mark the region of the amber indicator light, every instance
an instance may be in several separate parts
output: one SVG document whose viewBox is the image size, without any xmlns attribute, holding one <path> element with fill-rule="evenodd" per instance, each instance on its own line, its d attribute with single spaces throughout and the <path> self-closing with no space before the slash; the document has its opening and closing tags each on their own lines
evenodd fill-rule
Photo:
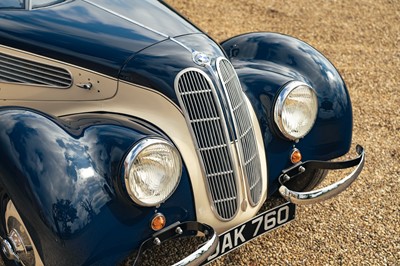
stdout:
<svg viewBox="0 0 400 266">
<path fill-rule="evenodd" d="M 166 223 L 166 219 L 164 215 L 160 213 L 157 213 L 152 219 L 151 223 L 151 227 L 154 231 L 158 231 L 165 227 Z"/>
<path fill-rule="evenodd" d="M 302 160 L 302 156 L 300 151 L 299 150 L 295 148 L 295 150 L 294 148 L 291 154 L 290 159 L 293 164 L 295 164 L 301 161 Z"/>
</svg>

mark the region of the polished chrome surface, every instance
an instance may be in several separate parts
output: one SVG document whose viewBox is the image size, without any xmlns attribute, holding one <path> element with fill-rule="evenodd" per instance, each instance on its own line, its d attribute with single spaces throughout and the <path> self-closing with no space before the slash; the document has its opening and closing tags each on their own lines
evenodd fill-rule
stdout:
<svg viewBox="0 0 400 266">
<path fill-rule="evenodd" d="M 209 256 L 213 254 L 218 244 L 219 240 L 218 236 L 212 227 L 207 226 L 204 226 L 205 228 L 202 233 L 208 238 L 208 241 L 199 247 L 199 249 L 180 261 L 172 265 L 174 266 L 195 265 L 202 265 L 202 261 L 203 263 Z"/>
<path fill-rule="evenodd" d="M 101 5 L 96 3 L 95 1 L 87 0 L 82 0 L 85 2 L 105 11 L 110 13 L 114 15 L 130 22 L 138 26 L 146 29 L 163 37 L 167 38 L 170 37 L 166 34 L 149 27 L 135 20 L 129 18 L 111 10 Z"/>
<path fill-rule="evenodd" d="M 286 186 L 282 185 L 279 189 L 280 194 L 287 200 L 293 203 L 301 205 L 318 203 L 333 197 L 337 195 L 343 191 L 352 184 L 362 171 L 365 161 L 365 155 L 364 150 L 361 146 L 357 146 L 357 152 L 359 155 L 360 161 L 354 171 L 342 179 L 332 184 L 320 189 L 307 192 L 298 192 L 290 190 Z"/>
<path fill-rule="evenodd" d="M 193 60 L 197 65 L 203 66 L 210 63 L 211 60 L 210 60 L 209 56 L 203 53 L 199 52 L 192 52 Z"/>
<path fill-rule="evenodd" d="M 284 86 L 279 94 L 275 103 L 274 110 L 274 120 L 280 131 L 285 137 L 291 140 L 298 141 L 298 139 L 287 132 L 286 131 L 283 124 L 282 116 L 284 103 L 287 98 L 292 91 L 301 86 L 303 86 L 307 87 L 314 93 L 316 98 L 316 94 L 313 88 L 312 88 L 307 84 L 303 82 L 299 81 L 291 81 Z M 308 131 L 304 133 L 302 137 L 303 137 L 312 129 L 313 125 L 311 125 Z M 315 123 L 317 113 L 316 115 L 315 113 L 314 122 Z"/>
<path fill-rule="evenodd" d="M 88 83 L 79 83 L 75 85 L 78 87 L 86 90 L 90 90 L 93 86 L 94 85 L 90 82 L 86 82 Z"/>
<path fill-rule="evenodd" d="M 28 85 L 34 85 L 51 87 L 58 88 L 69 88 L 72 84 L 72 79 L 71 75 L 67 70 L 60 68 L 35 62 L 33 61 L 20 58 L 0 53 L 0 82 L 14 83 Z"/>
<path fill-rule="evenodd" d="M 182 235 L 183 234 L 183 230 L 179 227 L 177 227 L 175 231 L 175 233 L 179 234 L 177 235 Z"/>
<path fill-rule="evenodd" d="M 14 250 L 12 245 L 9 240 L 5 239 L 2 239 L 1 244 L 1 249 L 4 255 L 8 260 L 12 260 L 18 262 L 20 262 L 19 256 L 18 255 Z"/>
<path fill-rule="evenodd" d="M 155 238 L 154 240 L 154 244 L 158 246 L 161 245 L 161 240 L 159 238 Z"/>
<path fill-rule="evenodd" d="M 175 89 L 186 119 L 191 131 L 203 168 L 209 192 L 210 199 L 213 204 L 213 209 L 219 219 L 224 220 L 229 220 L 233 218 L 238 210 L 238 183 L 235 171 L 235 167 L 230 146 L 231 144 L 227 132 L 226 124 L 222 115 L 221 107 L 213 84 L 209 77 L 201 70 L 193 68 L 189 68 L 184 70 L 178 74 L 175 80 Z"/>
<path fill-rule="evenodd" d="M 177 155 L 179 152 L 173 144 L 161 138 L 157 137 L 149 137 L 139 141 L 139 142 L 135 144 L 127 155 L 125 159 L 123 164 L 122 171 L 124 175 L 124 182 L 125 188 L 128 194 L 133 201 L 137 204 L 141 206 L 149 207 L 156 206 L 160 204 L 171 196 L 180 182 L 181 174 L 179 176 L 174 187 L 162 202 L 152 203 L 146 203 L 139 199 L 131 189 L 130 182 L 129 180 L 131 168 L 135 160 L 143 150 L 152 145 L 161 144 L 165 145 L 170 147 L 171 151 L 174 151 Z M 179 163 L 182 167 L 181 159 L 179 155 Z"/>
<path fill-rule="evenodd" d="M 262 183 L 261 166 L 254 129 L 248 108 L 247 108 L 239 80 L 233 67 L 227 59 L 219 58 L 217 62 L 217 69 L 223 84 L 225 95 L 229 102 L 230 111 L 233 119 L 238 146 L 239 158 L 243 174 L 246 180 L 247 191 L 249 195 L 249 201 L 252 206 L 254 206 L 259 203 L 262 193 Z"/>
<path fill-rule="evenodd" d="M 144 252 L 150 248 L 160 245 L 172 239 L 193 237 L 200 238 L 203 243 L 192 253 L 173 265 L 178 266 L 191 265 L 189 266 L 203 265 L 207 258 L 214 253 L 219 242 L 219 238 L 214 228 L 208 225 L 194 221 L 188 221 L 183 223 L 177 222 L 162 230 L 156 233 L 150 238 L 144 241 L 140 246 L 133 265 L 141 265 L 141 258 Z"/>
<path fill-rule="evenodd" d="M 6 227 L 8 234 L 7 238 L 2 240 L 2 251 L 8 259 L 13 260 L 17 262 L 22 265 L 32 265 L 39 266 L 43 265 L 43 264 L 31 238 L 25 226 L 12 201 L 10 200 L 7 204 L 5 214 Z"/>
</svg>

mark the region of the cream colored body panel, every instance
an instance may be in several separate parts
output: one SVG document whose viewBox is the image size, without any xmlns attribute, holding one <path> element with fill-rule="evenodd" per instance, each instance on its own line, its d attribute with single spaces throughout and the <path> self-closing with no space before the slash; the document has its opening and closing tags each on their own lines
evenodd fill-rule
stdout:
<svg viewBox="0 0 400 266">
<path fill-rule="evenodd" d="M 111 98 L 116 94 L 118 82 L 116 79 L 78 67 L 72 65 L 59 62 L 54 60 L 0 45 L 0 53 L 3 53 L 27 60 L 65 69 L 71 74 L 73 83 L 70 88 L 57 88 L 27 84 L 22 84 L 8 83 L 0 82 L 0 100 L 43 101 L 56 101 L 61 99 L 64 101 L 82 101 L 99 100 Z M 88 84 L 88 83 L 92 84 L 92 88 L 90 90 L 77 87 L 81 84 Z"/>
<path fill-rule="evenodd" d="M 215 215 L 212 209 L 212 204 L 209 200 L 205 179 L 191 135 L 181 110 L 170 100 L 158 92 L 126 82 L 118 82 L 114 79 L 92 72 L 39 57 L 35 60 L 42 60 L 46 63 L 52 62 L 54 65 L 68 69 L 74 75 L 74 83 L 83 81 L 89 77 L 91 81 L 102 79 L 98 84 L 98 89 L 108 95 L 101 100 L 97 96 L 96 91 L 82 89 L 75 86 L 66 90 L 33 87 L 28 89 L 36 90 L 36 93 L 27 94 L 27 86 L 12 85 L 0 82 L 0 106 L 23 106 L 33 108 L 57 116 L 90 112 L 105 112 L 116 113 L 140 118 L 154 124 L 169 136 L 180 152 L 189 173 L 194 195 L 197 220 L 210 225 L 219 233 L 223 232 L 249 219 L 255 215 L 265 200 L 267 192 L 267 169 L 262 136 L 255 114 L 247 98 L 246 98 L 255 128 L 262 169 L 263 185 L 262 189 L 263 193 L 261 203 L 252 208 L 247 202 L 245 183 L 244 178 L 239 182 L 239 200 L 241 204 L 238 213 L 231 221 L 225 222 L 219 220 Z M 15 89 L 19 92 L 11 92 Z M 17 53 L 22 56 L 22 52 Z M 75 96 L 78 100 L 73 100 Z M 118 86 L 118 90 L 114 89 Z"/>
</svg>

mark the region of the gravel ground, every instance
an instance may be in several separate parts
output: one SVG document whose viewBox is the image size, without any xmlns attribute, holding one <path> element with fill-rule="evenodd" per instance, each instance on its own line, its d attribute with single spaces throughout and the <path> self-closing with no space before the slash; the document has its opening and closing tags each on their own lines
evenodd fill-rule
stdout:
<svg viewBox="0 0 400 266">
<path fill-rule="evenodd" d="M 400 157 L 399 147 L 400 131 L 400 97 L 398 92 L 400 63 L 400 0 L 361 0 L 357 1 L 325 0 L 299 0 L 295 1 L 279 0 L 189 0 L 168 0 L 169 3 L 217 40 L 221 41 L 231 36 L 250 31 L 266 31 L 279 32 L 294 36 L 311 44 L 327 56 L 341 72 L 349 88 L 354 108 L 354 143 L 360 143 L 366 148 L 367 160 L 363 173 L 350 189 L 333 199 L 320 204 L 299 207 L 297 211 L 297 219 L 290 224 L 251 242 L 212 263 L 211 266 L 222 265 L 400 265 L 400 168 L 395 159 Z"/>
<path fill-rule="evenodd" d="M 294 36 L 307 42 L 325 54 L 341 72 L 349 88 L 353 104 L 354 118 L 354 131 L 353 142 L 362 144 L 366 148 L 367 160 L 363 173 L 351 188 L 336 198 L 320 204 L 298 208 L 296 221 L 274 232 L 259 238 L 211 264 L 214 265 L 400 265 L 400 168 L 396 159 L 400 157 L 400 98 L 399 94 L 400 46 L 400 0 L 361 0 L 357 1 L 327 0 L 249 0 L 245 1 L 233 0 L 168 0 L 169 3 L 219 42 L 231 36 L 250 31 L 266 31 L 279 32 Z"/>
</svg>

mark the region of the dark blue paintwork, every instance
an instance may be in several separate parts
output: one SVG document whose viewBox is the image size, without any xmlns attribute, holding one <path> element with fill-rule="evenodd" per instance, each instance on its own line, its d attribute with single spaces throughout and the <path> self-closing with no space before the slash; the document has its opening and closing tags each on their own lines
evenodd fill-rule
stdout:
<svg viewBox="0 0 400 266">
<path fill-rule="evenodd" d="M 189 67 L 199 68 L 211 75 L 210 71 L 203 67 L 196 65 L 193 61 L 192 51 L 187 50 L 184 46 L 190 47 L 195 51 L 203 52 L 215 58 L 225 56 L 220 47 L 209 38 L 202 34 L 190 34 L 175 39 L 180 43 L 171 40 L 167 40 L 157 44 L 142 51 L 130 60 L 121 71 L 120 79 L 147 87 L 158 91 L 165 95 L 173 101 L 179 106 L 174 87 L 175 76 L 181 71 Z M 220 86 L 217 81 L 214 86 Z"/>
<path fill-rule="evenodd" d="M 185 21 L 176 13 L 169 10 L 165 4 L 159 1 L 144 0 L 126 1 L 111 0 L 103 1 L 92 1 L 97 4 L 102 4 L 113 12 L 122 12 L 126 19 L 122 18 L 82 0 L 76 0 L 45 8 L 30 10 L 0 10 L 0 44 L 56 59 L 112 76 L 117 77 L 121 68 L 128 59 L 139 51 L 151 45 L 166 39 L 170 36 L 172 37 L 199 32 L 193 25 Z M 155 32 L 141 25 L 141 24 L 155 28 Z M 132 20 L 139 21 L 136 25 Z"/>
<path fill-rule="evenodd" d="M 329 160 L 340 156 L 349 151 L 352 134 L 352 114 L 351 103 L 345 83 L 333 65 L 320 53 L 309 45 L 292 37 L 274 33 L 251 33 L 232 38 L 221 44 L 236 69 L 242 84 L 243 89 L 255 108 L 261 126 L 268 158 L 270 189 L 270 193 L 275 192 L 279 184 L 276 179 L 279 175 L 281 170 L 290 166 L 289 155 L 294 144 L 301 150 L 304 160 Z M 297 144 L 278 137 L 279 133 L 273 120 L 273 109 L 275 98 L 281 87 L 288 82 L 293 80 L 300 80 L 312 86 L 317 93 L 319 104 L 318 116 L 315 125 L 309 134 Z"/>
<path fill-rule="evenodd" d="M 132 145 L 137 141 L 148 136 L 166 137 L 154 127 L 144 122 L 115 115 L 97 114 L 75 115 L 61 120 L 35 111 L 23 108 L 0 108 L 0 182 L 12 198 L 46 265 L 77 265 L 98 263 L 112 265 L 124 258 L 154 233 L 149 227 L 150 220 L 157 208 L 142 208 L 135 205 L 121 188 L 122 180 L 121 163 Z M 175 194 L 157 210 L 167 216 L 168 225 L 177 221 L 195 220 L 195 212 L 190 182 L 185 166 L 181 181 Z"/>
<path fill-rule="evenodd" d="M 272 33 L 253 33 L 235 37 L 222 43 L 222 48 L 162 2 L 153 0 L 93 0 L 93 4 L 83 0 L 73 0 L 51 7 L 33 10 L 0 10 L 0 44 L 23 50 L 76 65 L 158 91 L 179 105 L 174 88 L 175 77 L 180 71 L 189 67 L 199 68 L 209 75 L 217 91 L 222 89 L 216 73 L 215 58 L 227 56 L 236 69 L 244 90 L 254 108 L 261 127 L 268 161 L 269 181 L 269 195 L 277 191 L 280 172 L 290 166 L 289 155 L 293 145 L 300 149 L 305 160 L 330 160 L 348 152 L 352 133 L 352 115 L 350 99 L 344 82 L 332 64 L 314 48 L 294 38 Z M 152 234 L 148 224 L 156 208 L 140 208 L 133 204 L 122 187 L 120 165 L 129 149 L 135 142 L 147 136 L 166 136 L 147 122 L 118 115 L 98 113 L 56 118 L 26 108 L 0 108 L 0 185 L 6 188 L 18 209 L 46 265 L 115 264 Z M 273 108 L 276 95 L 285 83 L 294 80 L 304 81 L 315 88 L 320 103 L 316 124 L 309 134 L 297 144 L 280 136 L 273 120 Z M 187 170 L 184 166 L 181 182 L 177 190 L 159 210 L 165 214 L 169 224 L 176 221 L 195 220 L 194 202 Z M 193 62 L 194 51 L 206 53 L 212 60 L 210 67 L 202 67 Z"/>
<path fill-rule="evenodd" d="M 199 29 L 182 17 L 176 12 L 171 12 L 172 8 L 162 1 L 148 0 L 131 0 L 127 1 L 109 0 L 92 0 L 93 2 L 117 13 L 136 22 L 164 35 L 171 37 L 175 37 L 192 33 L 198 33 Z"/>
<path fill-rule="evenodd" d="M 290 166 L 289 156 L 294 144 L 301 150 L 305 160 L 329 160 L 341 156 L 349 150 L 352 134 L 352 115 L 351 104 L 346 86 L 336 69 L 323 55 L 307 44 L 291 37 L 272 33 L 253 33 L 236 37 L 223 43 L 224 53 L 211 39 L 201 34 L 188 35 L 177 38 L 179 42 L 198 51 L 204 52 L 214 58 L 227 55 L 236 69 L 244 91 L 249 98 L 257 114 L 262 130 L 269 168 L 269 194 L 273 194 L 279 188 L 278 177 L 282 170 Z M 121 73 L 121 79 L 148 87 L 158 91 L 165 95 L 179 105 L 174 88 L 174 81 L 177 74 L 183 69 L 189 67 L 200 68 L 211 76 L 214 75 L 207 68 L 201 67 L 193 63 L 192 56 L 185 48 L 171 40 L 167 40 L 144 50 L 136 55 L 125 67 Z M 316 123 L 311 132 L 297 144 L 282 138 L 273 121 L 273 107 L 276 95 L 285 83 L 293 80 L 298 80 L 308 83 L 316 90 L 320 106 Z M 214 82 L 215 88 L 220 88 L 220 83 Z"/>
</svg>

